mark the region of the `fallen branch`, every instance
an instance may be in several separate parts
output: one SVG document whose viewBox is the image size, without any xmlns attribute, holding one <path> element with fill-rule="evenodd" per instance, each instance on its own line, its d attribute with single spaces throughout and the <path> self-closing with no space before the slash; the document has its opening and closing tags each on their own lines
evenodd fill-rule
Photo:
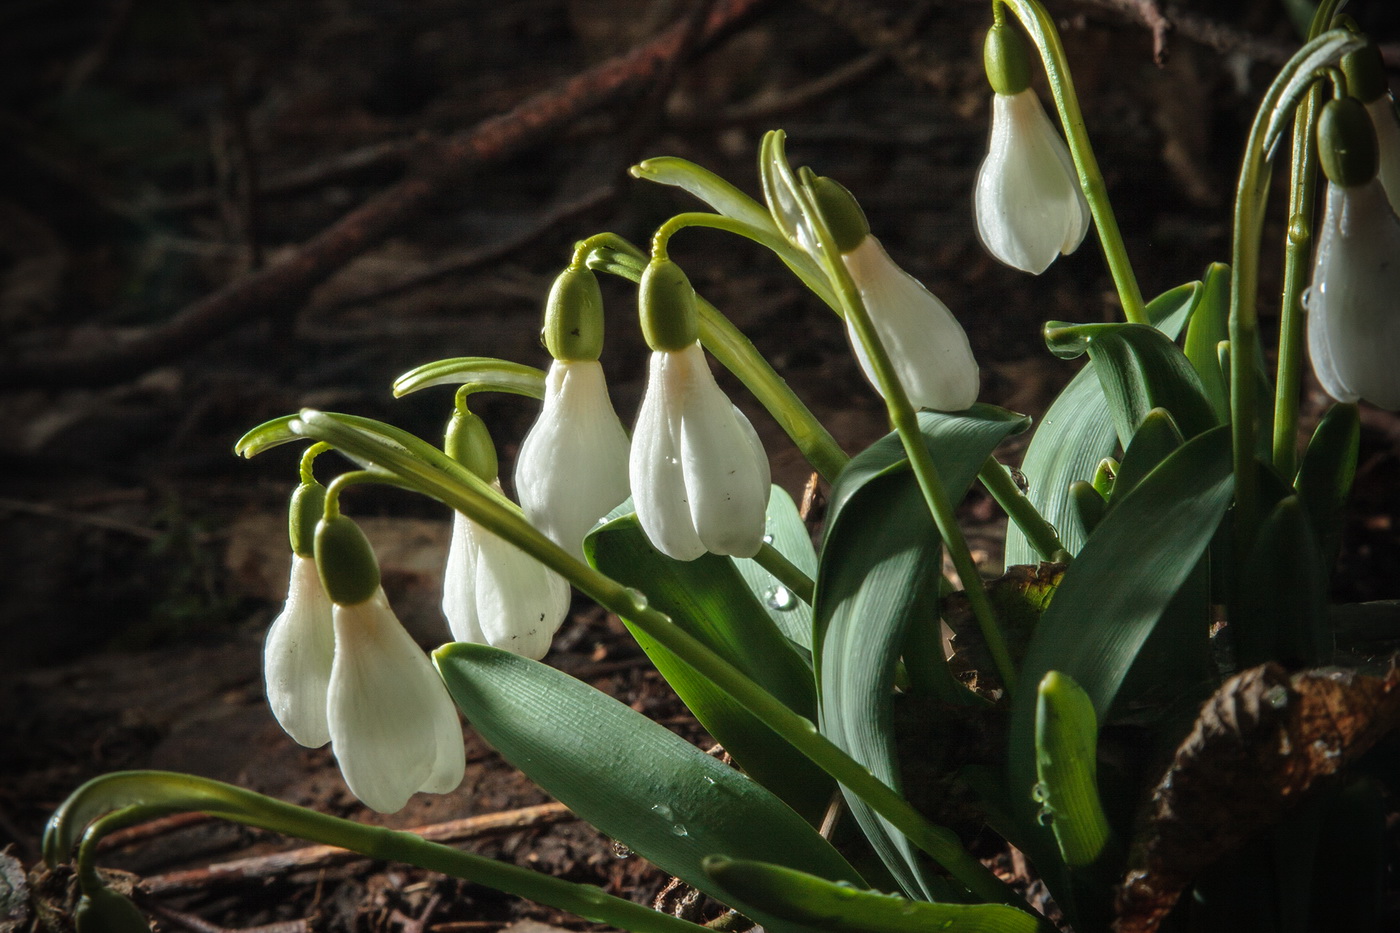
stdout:
<svg viewBox="0 0 1400 933">
<path fill-rule="evenodd" d="M 111 336 L 95 349 L 38 350 L 0 355 L 0 388 L 106 385 L 128 379 L 203 344 L 246 321 L 290 314 L 303 304 L 312 289 L 350 261 L 429 208 L 468 172 L 537 144 L 580 115 L 656 80 L 686 47 L 687 22 L 669 27 L 638 47 L 579 74 L 468 131 L 426 146 L 411 174 L 335 222 L 280 263 L 245 275 L 175 314 L 171 319 L 125 342 Z M 695 45 L 704 47 L 764 4 L 765 0 L 721 0 L 712 6 Z"/>
<path fill-rule="evenodd" d="M 139 890 L 149 897 L 204 889 L 210 884 L 259 880 L 310 869 L 319 869 L 368 858 L 360 853 L 332 846 L 319 845 L 219 863 L 200 868 L 177 871 L 144 879 L 139 885 Z M 573 813 L 558 802 L 466 818 L 407 830 L 433 842 L 452 843 L 573 820 Z"/>
</svg>

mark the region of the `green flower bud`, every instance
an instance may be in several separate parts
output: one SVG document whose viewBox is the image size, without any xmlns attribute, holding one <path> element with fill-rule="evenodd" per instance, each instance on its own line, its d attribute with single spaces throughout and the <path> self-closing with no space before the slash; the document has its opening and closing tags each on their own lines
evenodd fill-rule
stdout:
<svg viewBox="0 0 1400 933">
<path fill-rule="evenodd" d="M 698 316 L 695 293 L 684 271 L 676 264 L 668 259 L 653 258 L 643 273 L 639 285 L 639 307 L 643 334 L 650 348 L 657 351 L 679 351 L 695 343 L 698 338 Z"/>
<path fill-rule="evenodd" d="M 481 479 L 489 483 L 497 479 L 499 471 L 497 452 L 484 421 L 476 414 L 459 407 L 455 411 L 446 428 L 444 444 L 444 450 L 447 455 L 464 466 Z"/>
<path fill-rule="evenodd" d="M 546 304 L 544 330 L 543 334 L 546 347 L 555 359 L 563 361 L 596 361 L 601 354 L 604 332 L 603 304 L 601 292 L 595 273 L 586 268 L 563 270 L 554 282 Z"/>
<path fill-rule="evenodd" d="M 1354 97 L 1332 99 L 1323 107 L 1317 127 L 1317 142 L 1320 162 L 1329 181 L 1344 188 L 1351 188 L 1366 184 L 1376 177 L 1379 165 L 1379 151 L 1377 137 L 1370 117 L 1362 103 Z"/>
<path fill-rule="evenodd" d="M 823 176 L 812 179 L 811 188 L 817 206 L 833 237 L 836 248 L 842 254 L 849 253 L 861 244 L 870 233 L 869 224 L 862 209 L 852 194 L 843 185 L 828 177 Z"/>
<path fill-rule="evenodd" d="M 288 515 L 289 523 L 289 536 L 292 549 L 297 556 L 308 557 L 313 556 L 316 527 L 323 515 L 326 490 L 320 483 L 301 483 L 291 496 Z"/>
<path fill-rule="evenodd" d="M 81 896 L 74 917 L 77 933 L 150 933 L 150 925 L 132 902 L 126 897 L 104 886 L 99 886 Z"/>
<path fill-rule="evenodd" d="M 1386 71 L 1380 52 L 1374 41 L 1368 39 L 1365 46 L 1343 56 L 1340 63 L 1347 80 L 1347 92 L 1364 103 L 1369 103 L 1388 93 L 1389 87 Z"/>
<path fill-rule="evenodd" d="M 318 523 L 315 540 L 315 559 L 324 590 L 334 603 L 345 606 L 357 605 L 370 599 L 378 590 L 380 583 L 379 565 L 368 540 L 355 522 L 341 514 L 328 520 L 324 518 Z"/>
<path fill-rule="evenodd" d="M 995 24 L 989 29 L 984 46 L 984 66 L 990 85 L 997 94 L 1012 96 L 1028 88 L 1032 84 L 1027 44 L 1015 27 L 1006 22 Z"/>
</svg>

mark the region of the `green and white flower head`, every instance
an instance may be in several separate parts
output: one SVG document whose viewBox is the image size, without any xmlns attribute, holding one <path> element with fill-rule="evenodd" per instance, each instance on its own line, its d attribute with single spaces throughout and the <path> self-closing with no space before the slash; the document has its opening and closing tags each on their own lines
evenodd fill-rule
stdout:
<svg viewBox="0 0 1400 933">
<path fill-rule="evenodd" d="M 871 235 L 863 213 L 851 193 L 833 179 L 813 178 L 810 188 L 841 260 L 857 288 L 871 322 L 905 392 L 915 407 L 946 411 L 963 411 L 975 403 L 979 389 L 979 370 L 965 331 L 944 303 L 890 258 L 879 240 Z M 864 376 L 878 391 L 879 384 L 869 355 L 849 318 L 846 323 L 848 336 Z"/>
<path fill-rule="evenodd" d="M 462 781 L 465 763 L 462 729 L 455 707 L 431 662 L 399 622 L 380 587 L 378 565 L 364 535 L 350 519 L 337 515 L 322 519 L 316 533 L 316 560 L 325 590 L 332 600 L 335 652 L 328 688 L 327 719 L 332 748 L 349 788 L 365 805 L 384 813 L 399 811 L 414 792 L 446 793 Z"/>
<path fill-rule="evenodd" d="M 270 626 L 264 645 L 264 677 L 268 702 L 280 726 L 300 745 L 319 748 L 331 739 L 327 719 L 327 696 L 334 652 L 332 604 L 321 583 L 314 558 L 314 533 L 323 509 L 326 488 L 317 483 L 302 483 L 293 494 L 288 516 L 293 554 L 287 599 L 283 609 Z"/>
<path fill-rule="evenodd" d="M 583 561 L 582 540 L 599 519 L 628 497 L 629 440 L 611 402 L 599 359 L 603 329 L 601 293 L 591 270 L 569 268 L 556 279 L 546 308 L 545 343 L 554 358 L 546 378 L 544 402 L 539 416 L 520 446 L 514 477 L 516 491 L 527 519 L 550 539 Z"/>
<path fill-rule="evenodd" d="M 570 592 L 565 579 L 510 542 L 499 537 L 460 512 L 455 512 L 444 578 L 442 609 L 455 640 L 486 644 L 537 660 L 545 655 L 569 608 Z M 481 419 L 460 403 L 447 432 L 446 452 L 500 491 L 494 446 Z"/>
<path fill-rule="evenodd" d="M 682 270 L 668 259 L 653 259 L 642 276 L 640 291 L 642 325 L 651 352 L 647 385 L 633 435 L 629 468 L 632 492 L 638 520 L 654 547 L 676 560 L 692 560 L 707 552 L 751 558 L 762 547 L 770 480 L 769 462 L 753 426 L 717 385 L 698 341 L 694 292 Z"/>
<path fill-rule="evenodd" d="M 1090 215 L 1070 154 L 1030 84 L 1028 57 L 1024 42 L 1011 25 L 1002 21 L 989 29 L 985 50 L 986 70 L 994 91 L 989 148 L 978 174 L 974 196 L 974 212 L 979 237 L 992 256 L 1009 266 L 1038 275 L 1059 256 L 1074 253 L 1088 231 Z"/>
<path fill-rule="evenodd" d="M 1394 99 L 1389 88 L 1386 70 L 1378 48 L 1372 40 L 1361 48 L 1342 57 L 1341 65 L 1347 79 L 1348 93 L 1361 101 L 1369 114 L 1378 142 L 1378 176 L 1393 209 L 1400 210 L 1400 117 L 1397 113 Z"/>
<path fill-rule="evenodd" d="M 1377 175 L 1377 144 L 1368 114 L 1354 97 L 1330 101 L 1324 108 L 1318 126 L 1319 155 L 1328 179 L 1325 214 L 1319 235 L 1311 285 L 1307 293 L 1309 351 L 1316 376 L 1327 393 L 1339 401 L 1354 402 L 1363 399 L 1385 409 L 1400 410 L 1400 315 L 1396 309 L 1396 296 L 1400 294 L 1400 224 Z"/>
</svg>

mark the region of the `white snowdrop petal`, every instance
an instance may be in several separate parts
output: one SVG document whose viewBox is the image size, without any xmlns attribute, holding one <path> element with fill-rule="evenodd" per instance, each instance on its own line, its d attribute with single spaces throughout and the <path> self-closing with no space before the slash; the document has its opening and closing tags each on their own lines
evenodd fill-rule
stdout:
<svg viewBox="0 0 1400 933">
<path fill-rule="evenodd" d="M 476 573 L 476 593 L 478 613 L 484 643 L 536 660 L 545 655 L 569 608 L 569 587 L 563 578 L 511 543 L 478 526 L 474 531 L 479 545 Z"/>
<path fill-rule="evenodd" d="M 475 643 L 484 643 L 479 621 L 475 591 L 475 579 L 478 545 L 473 533 L 473 524 L 464 514 L 454 511 L 452 532 L 444 574 L 442 608 L 454 640 Z"/>
<path fill-rule="evenodd" d="M 1312 283 L 1308 295 L 1308 340 L 1315 373 L 1328 394 L 1342 402 L 1363 399 L 1385 409 L 1400 410 L 1400 371 L 1395 358 L 1400 349 L 1400 315 L 1395 312 L 1395 296 L 1400 293 L 1400 225 L 1379 180 L 1349 190 L 1329 183 L 1325 215 L 1319 237 Z"/>
<path fill-rule="evenodd" d="M 633 435 L 629 464 L 630 483 L 638 520 L 653 546 L 674 559 L 693 560 L 706 551 L 693 526 L 680 456 L 679 433 L 680 407 L 686 386 L 669 359 L 676 354 L 656 350 L 650 357 L 648 381 Z"/>
<path fill-rule="evenodd" d="M 755 462 L 751 442 L 735 416 L 735 408 L 716 383 L 698 343 L 676 354 L 676 368 L 684 367 L 688 386 L 681 417 L 681 457 L 688 493 L 691 520 L 702 544 L 711 552 L 751 558 L 761 546 L 768 489 Z"/>
<path fill-rule="evenodd" d="M 1397 117 L 1393 98 L 1388 93 L 1365 105 L 1371 117 L 1377 136 L 1379 148 L 1379 178 L 1393 210 L 1400 209 L 1400 122 Z"/>
<path fill-rule="evenodd" d="M 368 600 L 353 606 L 336 606 L 333 613 L 336 647 L 328 694 L 328 721 L 333 749 L 348 786 L 360 801 L 380 812 L 396 812 L 435 775 L 445 775 L 448 766 L 440 762 L 438 719 L 452 704 L 442 683 L 426 656 L 397 620 L 381 590 Z"/>
<path fill-rule="evenodd" d="M 598 519 L 629 496 L 628 468 L 629 440 L 609 398 L 602 368 L 596 361 L 553 362 L 546 379 L 546 394 L 540 415 L 522 443 L 515 470 L 515 486 L 525 515 L 536 528 L 583 561 L 582 540 Z"/>
<path fill-rule="evenodd" d="M 456 707 L 444 685 L 442 691 L 443 703 L 434 703 L 431 712 L 431 724 L 435 754 L 432 770 L 419 788 L 422 792 L 439 794 L 451 792 L 461 784 L 465 769 L 465 756 L 463 730 Z"/>
<path fill-rule="evenodd" d="M 966 333 L 943 302 L 892 261 L 876 237 L 871 236 L 842 258 L 858 288 L 873 325 L 913 406 L 944 411 L 967 410 L 977 399 L 980 375 Z M 878 388 L 873 366 L 851 323 L 846 329 L 865 377 Z"/>
<path fill-rule="evenodd" d="M 1058 255 L 1072 253 L 1087 233 L 1090 217 L 1067 147 L 1056 131 L 1034 91 L 1029 88 L 1015 95 L 994 94 L 988 153 L 979 170 L 974 197 L 974 212 L 979 236 L 992 256 L 1015 268 L 1039 275 Z"/>
<path fill-rule="evenodd" d="M 286 605 L 269 629 L 264 646 L 264 676 L 269 704 L 279 724 L 300 745 L 318 747 L 331 740 L 327 720 L 327 695 L 334 649 L 331 603 L 320 582 L 314 559 L 293 554 Z"/>
</svg>

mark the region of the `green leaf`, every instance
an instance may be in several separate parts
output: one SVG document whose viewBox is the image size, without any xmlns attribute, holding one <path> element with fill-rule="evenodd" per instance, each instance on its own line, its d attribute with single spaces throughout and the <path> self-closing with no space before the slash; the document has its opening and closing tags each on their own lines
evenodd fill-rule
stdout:
<svg viewBox="0 0 1400 933">
<path fill-rule="evenodd" d="M 589 824 L 636 851 L 663 870 L 710 894 L 724 896 L 701 867 L 703 858 L 716 854 L 780 863 L 830 880 L 862 883 L 857 873 L 811 826 L 756 781 L 699 750 L 629 707 L 568 675 L 540 663 L 483 645 L 455 643 L 440 648 L 433 656 L 454 699 L 478 733 L 506 759 Z M 792 931 L 806 928 L 760 910 L 749 916 L 771 930 Z"/>
<path fill-rule="evenodd" d="M 721 177 L 687 160 L 675 157 L 659 157 L 645 160 L 631 168 L 630 172 L 634 177 L 664 185 L 679 187 L 705 203 L 721 214 L 775 234 L 780 233 L 766 208 Z"/>
<path fill-rule="evenodd" d="M 1051 670 L 1041 680 L 1038 689 L 1035 730 L 1038 802 L 1042 805 L 1037 819 L 1051 826 L 1063 860 L 1070 868 L 1087 868 L 1100 858 L 1111 837 L 1111 830 L 1099 797 L 1096 775 L 1097 767 L 1098 726 L 1092 702 L 1085 691 L 1068 675 Z"/>
<path fill-rule="evenodd" d="M 811 606 L 799 599 L 754 560 L 734 559 L 734 564 L 753 594 L 785 636 L 810 652 L 813 638 Z M 810 534 L 793 500 L 781 487 L 774 485 L 771 489 L 766 515 L 766 535 L 773 547 L 810 578 L 815 578 L 817 571 L 817 558 Z"/>
<path fill-rule="evenodd" d="M 1358 456 L 1360 431 L 1359 412 L 1355 404 L 1337 403 L 1329 409 L 1314 432 L 1303 458 L 1294 484 L 1321 544 L 1326 566 L 1331 566 L 1340 547 L 1341 517 L 1354 479 Z"/>
<path fill-rule="evenodd" d="M 895 789 L 899 789 L 899 771 L 891 724 L 892 687 L 895 667 L 912 619 L 935 620 L 941 568 L 939 536 L 896 434 L 889 434 L 852 460 L 833 488 L 817 584 L 815 612 L 822 729 L 825 735 Z M 962 413 L 919 412 L 920 427 L 939 475 L 951 499 L 960 499 L 993 449 L 1006 437 L 1027 428 L 1028 418 L 992 406 L 978 405 Z M 875 849 L 908 894 L 923 897 L 934 896 L 910 842 L 851 794 L 846 800 Z"/>
<path fill-rule="evenodd" d="M 799 714 L 813 718 L 817 708 L 810 664 L 780 630 L 730 558 L 708 553 L 692 561 L 677 561 L 658 552 L 647 539 L 628 500 L 588 534 L 583 545 L 591 563 L 603 573 L 644 593 L 650 605 L 670 616 L 675 624 L 707 645 Z M 629 629 L 661 673 L 702 724 L 742 767 L 805 816 L 816 821 L 826 807 L 833 787 L 830 778 L 745 708 L 663 647 L 629 624 Z"/>
<path fill-rule="evenodd" d="M 1223 263 L 1212 263 L 1207 269 L 1200 303 L 1191 317 L 1184 345 L 1185 354 L 1200 378 L 1203 389 L 1220 423 L 1228 421 L 1229 412 L 1227 374 L 1221 369 L 1219 343 L 1228 340 L 1228 324 L 1230 267 Z"/>
<path fill-rule="evenodd" d="M 1022 683 L 1038 683 L 1051 669 L 1069 675 L 1085 689 L 1102 724 L 1138 654 L 1203 556 L 1231 500 L 1233 490 L 1228 429 L 1221 426 L 1196 437 L 1173 453 L 1109 511 L 1065 574 L 1029 645 L 1021 673 Z M 1036 825 L 1030 791 L 1036 779 L 1034 740 L 1036 701 L 1034 691 L 1023 691 L 1014 698 L 1009 751 L 1010 784 L 1025 834 L 1044 838 L 1045 829 Z M 1202 638 L 1207 620 L 1202 617 Z"/>
<path fill-rule="evenodd" d="M 235 444 L 235 454 L 250 459 L 266 451 L 288 443 L 308 440 L 304 436 L 293 432 L 290 427 L 292 422 L 298 419 L 299 415 L 292 414 L 269 420 L 245 433 Z"/>
<path fill-rule="evenodd" d="M 1120 443 L 1126 447 L 1149 410 L 1163 408 L 1170 412 L 1185 438 L 1193 437 L 1218 422 L 1191 363 L 1169 337 L 1156 328 L 1139 324 L 1102 324 L 1068 325 L 1051 322 L 1045 328 L 1046 342 L 1057 355 L 1072 359 L 1087 352 L 1107 400 Z"/>
<path fill-rule="evenodd" d="M 1084 536 L 1078 532 L 1068 488 L 1075 480 L 1090 480 L 1100 462 L 1116 453 L 1118 444 L 1107 401 L 1093 367 L 1086 367 L 1075 375 L 1041 418 L 1020 468 L 1030 485 L 1026 497 L 1059 532 L 1062 543 L 1072 556 L 1083 546 Z M 1189 283 L 1163 293 L 1147 305 L 1148 318 L 1169 337 L 1175 338 L 1190 316 L 1201 296 L 1200 283 Z M 1009 524 L 1005 542 L 1006 566 L 1038 562 L 1038 554 L 1014 523 Z"/>
<path fill-rule="evenodd" d="M 1239 597 L 1228 627 L 1234 641 L 1238 668 L 1243 669 L 1276 660 L 1291 669 L 1325 664 L 1331 653 L 1332 638 L 1327 619 L 1327 574 L 1320 546 L 1299 498 L 1291 495 L 1279 502 L 1260 526 L 1244 570 Z"/>
<path fill-rule="evenodd" d="M 1164 409 L 1154 409 L 1146 414 L 1125 452 L 1123 459 L 1116 472 L 1109 501 L 1110 505 L 1123 497 L 1139 484 L 1148 474 L 1183 443 L 1183 438 L 1169 412 Z"/>
<path fill-rule="evenodd" d="M 1030 913 L 1003 905 L 961 905 L 929 903 L 836 883 L 781 865 L 716 856 L 705 860 L 704 868 L 716 882 L 746 903 L 760 904 L 778 916 L 827 931 L 849 931 L 853 933 L 927 933 L 934 930 L 950 933 L 1030 933 L 1040 927 L 1038 919 Z"/>
</svg>

